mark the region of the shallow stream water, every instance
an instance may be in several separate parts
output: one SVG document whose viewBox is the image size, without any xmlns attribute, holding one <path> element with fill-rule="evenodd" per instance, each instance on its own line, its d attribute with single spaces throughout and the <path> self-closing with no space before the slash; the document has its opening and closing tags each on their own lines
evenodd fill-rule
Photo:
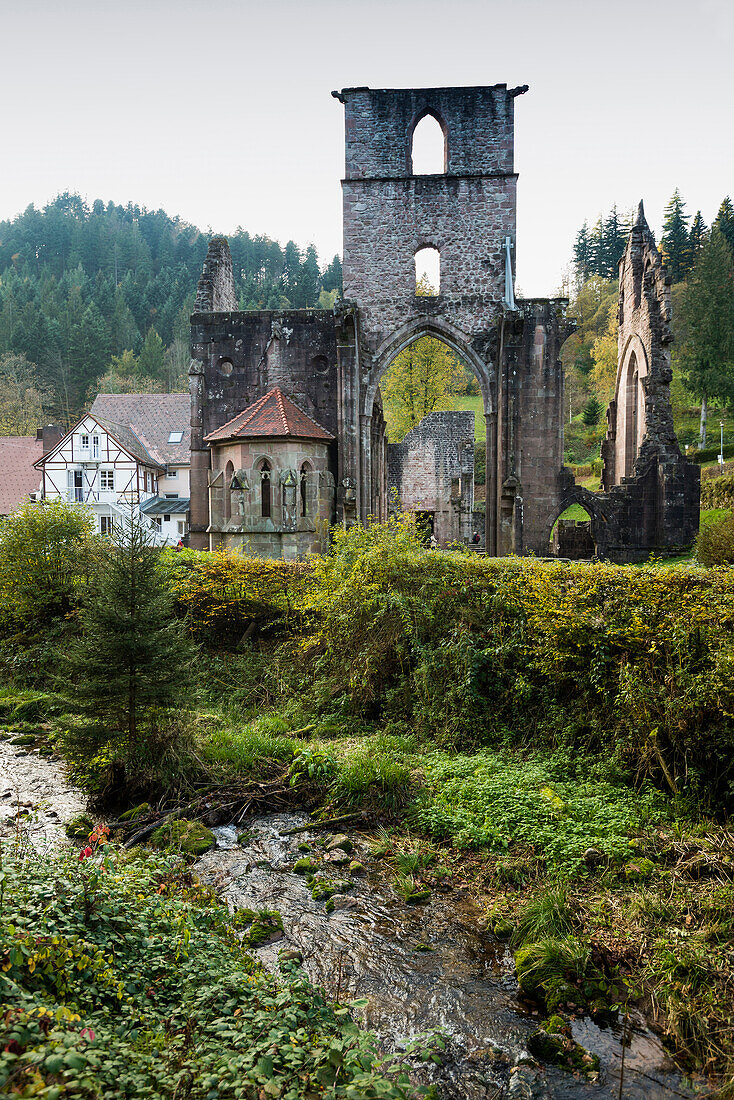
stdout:
<svg viewBox="0 0 734 1100">
<path fill-rule="evenodd" d="M 283 921 L 284 939 L 256 950 L 264 965 L 276 970 L 281 949 L 300 950 L 308 977 L 340 1002 L 366 997 L 368 1006 L 354 1012 L 375 1033 L 385 1052 L 402 1051 L 417 1036 L 440 1032 L 445 1042 L 441 1065 L 428 1069 L 413 1056 L 407 1058 L 415 1081 L 436 1083 L 444 1100 L 489 1100 L 493 1098 L 610 1098 L 620 1097 L 621 1029 L 600 1028 L 586 1018 L 574 1023 L 575 1038 L 602 1061 L 599 1081 L 590 1084 L 556 1068 L 536 1065 L 526 1052 L 527 1037 L 539 1024 L 518 1001 L 512 959 L 507 947 L 483 929 L 481 914 L 470 899 L 457 891 L 434 892 L 427 904 L 409 905 L 394 891 L 390 869 L 371 855 L 367 840 L 351 834 L 355 856 L 368 868 L 364 876 L 349 875 L 344 867 L 323 862 L 318 876 L 352 880 L 352 889 L 335 899 L 336 910 L 328 915 L 323 901 L 314 901 L 303 876 L 292 872 L 303 842 L 312 846 L 311 856 L 323 858 L 324 833 L 282 834 L 309 821 L 305 814 L 274 814 L 248 819 L 241 844 L 233 827 L 216 828 L 217 846 L 197 861 L 197 874 L 234 907 L 279 910 Z M 18 831 L 18 817 L 35 845 L 57 845 L 63 841 L 63 822 L 83 809 L 83 796 L 66 782 L 59 763 L 0 742 L 0 837 L 7 838 Z M 657 1038 L 636 1019 L 626 1051 L 622 1098 L 659 1100 L 691 1095 L 670 1065 Z"/>
</svg>

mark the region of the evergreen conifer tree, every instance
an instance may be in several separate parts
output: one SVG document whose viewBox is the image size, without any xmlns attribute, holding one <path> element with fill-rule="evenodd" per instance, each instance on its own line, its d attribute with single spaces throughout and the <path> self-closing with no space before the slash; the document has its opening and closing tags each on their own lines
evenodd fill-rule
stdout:
<svg viewBox="0 0 734 1100">
<path fill-rule="evenodd" d="M 701 425 L 701 445 L 706 444 L 705 431 L 708 399 L 715 398 L 729 402 L 734 401 L 734 260 L 723 233 L 715 224 L 699 255 L 698 261 L 685 289 L 681 304 L 682 319 L 685 336 L 681 352 L 681 358 L 686 386 L 702 400 Z"/>
<path fill-rule="evenodd" d="M 718 212 L 714 223 L 724 236 L 734 255 L 734 205 L 727 195 L 722 202 Z"/>
<path fill-rule="evenodd" d="M 689 217 L 685 213 L 685 206 L 677 187 L 665 209 L 661 247 L 664 261 L 674 282 L 684 281 L 692 266 L 692 257 L 688 226 Z"/>
<path fill-rule="evenodd" d="M 157 379 L 163 377 L 165 366 L 165 347 L 155 328 L 151 326 L 148 331 L 138 360 L 137 369 L 142 377 Z"/>
<path fill-rule="evenodd" d="M 689 238 L 692 262 L 694 264 L 705 241 L 707 232 L 707 227 L 700 210 L 695 213 L 692 223 Z"/>
<path fill-rule="evenodd" d="M 602 412 L 602 404 L 595 395 L 591 395 L 585 404 L 582 411 L 582 419 L 584 424 L 588 427 L 595 426 L 599 422 Z"/>
<path fill-rule="evenodd" d="M 106 744 L 123 760 L 129 777 L 152 764 L 162 719 L 186 704 L 192 692 L 194 649 L 179 621 L 175 618 L 173 603 L 157 565 L 159 553 L 149 527 L 142 518 L 132 513 L 114 532 L 108 552 L 90 582 L 87 597 L 80 615 L 81 633 L 62 657 L 62 678 L 71 701 L 95 721 L 79 735 L 79 747 L 89 756 Z"/>
</svg>

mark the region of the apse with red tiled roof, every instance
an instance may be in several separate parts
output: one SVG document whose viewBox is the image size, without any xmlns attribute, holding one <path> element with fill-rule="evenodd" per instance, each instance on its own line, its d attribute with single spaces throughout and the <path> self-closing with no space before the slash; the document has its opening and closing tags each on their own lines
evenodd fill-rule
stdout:
<svg viewBox="0 0 734 1100">
<path fill-rule="evenodd" d="M 205 442 L 215 442 L 229 439 L 261 437 L 284 437 L 331 441 L 335 438 L 284 394 L 280 388 L 274 387 L 232 419 L 205 437 Z"/>
<path fill-rule="evenodd" d="M 211 451 L 209 545 L 234 547 L 258 556 L 294 559 L 326 549 L 334 502 L 334 437 L 276 386 L 204 438 Z"/>
</svg>

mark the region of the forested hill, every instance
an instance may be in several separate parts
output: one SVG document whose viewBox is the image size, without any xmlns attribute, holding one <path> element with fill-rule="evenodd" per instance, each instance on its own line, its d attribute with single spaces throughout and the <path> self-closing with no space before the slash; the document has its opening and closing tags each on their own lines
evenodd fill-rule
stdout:
<svg viewBox="0 0 734 1100">
<path fill-rule="evenodd" d="M 77 415 L 102 378 L 111 389 L 127 386 L 167 388 L 180 383 L 188 360 L 188 320 L 207 247 L 207 236 L 196 227 L 160 211 L 95 201 L 90 207 L 77 195 L 64 193 L 40 211 L 32 206 L 13 220 L 0 222 L 0 402 L 18 408 L 1 423 L 4 432 L 28 431 L 41 403 L 43 415 L 68 421 Z M 295 308 L 329 303 L 323 296 L 341 288 L 341 264 L 337 256 L 323 271 L 313 245 L 302 251 L 292 241 L 284 245 L 239 229 L 229 236 L 240 308 Z"/>
</svg>

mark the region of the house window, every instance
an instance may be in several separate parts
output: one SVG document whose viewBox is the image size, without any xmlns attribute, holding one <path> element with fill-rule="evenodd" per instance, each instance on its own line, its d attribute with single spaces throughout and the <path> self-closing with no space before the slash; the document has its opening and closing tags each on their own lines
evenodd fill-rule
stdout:
<svg viewBox="0 0 734 1100">
<path fill-rule="evenodd" d="M 179 499 L 179 495 L 176 493 L 166 493 L 165 495 L 165 499 Z"/>
<path fill-rule="evenodd" d="M 80 438 L 81 447 L 84 451 L 89 449 L 89 434 L 83 433 Z"/>
<path fill-rule="evenodd" d="M 183 431 L 171 431 L 168 438 L 168 442 L 173 444 L 177 444 L 182 442 L 183 436 Z"/>
<path fill-rule="evenodd" d="M 104 516 L 100 516 L 100 534 L 104 537 L 109 537 L 112 535 L 114 527 L 114 516 Z"/>
<path fill-rule="evenodd" d="M 166 478 L 173 479 L 178 477 L 178 470 L 174 467 L 167 467 L 166 472 Z"/>
<path fill-rule="evenodd" d="M 81 503 L 84 499 L 83 476 L 82 470 L 69 469 L 67 472 L 67 500 Z"/>
<path fill-rule="evenodd" d="M 114 491 L 114 471 L 110 469 L 102 469 L 100 472 L 100 489 L 103 491 Z"/>
<path fill-rule="evenodd" d="M 185 521 L 178 520 L 177 525 L 178 535 L 185 535 Z"/>
<path fill-rule="evenodd" d="M 164 522 L 170 522 L 171 518 L 170 514 L 165 514 L 163 517 Z"/>
<path fill-rule="evenodd" d="M 155 527 L 160 531 L 162 527 L 161 516 L 153 516 L 152 521 Z"/>
<path fill-rule="evenodd" d="M 271 515 L 271 509 L 272 505 L 271 498 L 271 468 L 270 463 L 264 459 L 260 465 L 261 487 L 261 514 L 263 518 L 269 518 Z"/>
<path fill-rule="evenodd" d="M 99 436 L 95 435 L 92 438 L 92 456 L 95 460 L 99 458 Z"/>
</svg>

